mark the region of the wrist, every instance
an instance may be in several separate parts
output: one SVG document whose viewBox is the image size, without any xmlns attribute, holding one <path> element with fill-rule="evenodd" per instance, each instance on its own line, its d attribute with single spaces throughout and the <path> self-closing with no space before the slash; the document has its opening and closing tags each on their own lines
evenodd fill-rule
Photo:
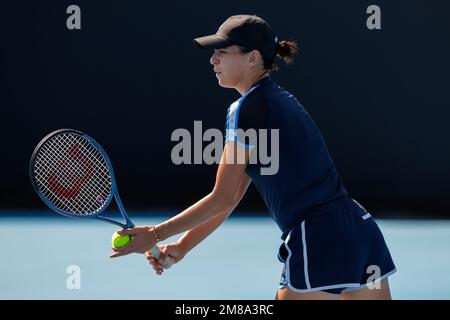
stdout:
<svg viewBox="0 0 450 320">
<path fill-rule="evenodd" d="M 157 227 L 158 226 L 150 226 L 148 229 L 149 232 L 155 240 L 157 244 L 158 243 L 161 241 L 161 240 L 158 234 Z"/>
<path fill-rule="evenodd" d="M 153 227 L 152 232 L 152 234 L 153 232 L 155 237 L 157 236 L 159 240 L 157 241 L 164 241 L 168 239 L 171 235 L 167 233 L 168 225 L 168 221 L 152 226 Z"/>
<path fill-rule="evenodd" d="M 186 243 L 181 239 L 180 239 L 176 241 L 175 242 L 175 243 L 178 247 L 182 253 L 183 256 L 188 253 L 189 249 Z"/>
</svg>

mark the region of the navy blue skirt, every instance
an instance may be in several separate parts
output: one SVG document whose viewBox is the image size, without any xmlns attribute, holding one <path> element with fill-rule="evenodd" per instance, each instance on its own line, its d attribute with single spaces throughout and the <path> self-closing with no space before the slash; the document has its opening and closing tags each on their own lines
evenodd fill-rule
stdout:
<svg viewBox="0 0 450 320">
<path fill-rule="evenodd" d="M 351 197 L 347 196 L 318 207 L 306 214 L 304 219 L 300 221 L 289 231 L 288 235 L 279 250 L 278 258 L 284 265 L 279 288 L 289 287 L 293 291 L 302 293 L 318 291 L 323 291 L 336 294 L 365 287 L 376 288 L 378 282 L 397 271 L 383 236 L 375 221 L 367 211 Z"/>
</svg>

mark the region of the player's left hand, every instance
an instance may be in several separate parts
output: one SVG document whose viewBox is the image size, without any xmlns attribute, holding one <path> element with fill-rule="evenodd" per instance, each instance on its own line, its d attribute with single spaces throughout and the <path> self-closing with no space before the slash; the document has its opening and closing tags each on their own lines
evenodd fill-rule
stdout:
<svg viewBox="0 0 450 320">
<path fill-rule="evenodd" d="M 160 254 L 158 259 L 150 252 L 146 252 L 145 255 L 147 259 L 157 274 L 160 275 L 164 272 L 164 263 L 167 262 L 167 259 L 171 259 L 174 263 L 178 263 L 187 254 L 186 250 L 179 241 L 178 241 L 165 245 L 159 246 Z"/>
<path fill-rule="evenodd" d="M 112 247 L 113 253 L 108 257 L 113 258 L 126 255 L 133 253 L 138 253 L 143 254 L 152 248 L 157 244 L 154 234 L 152 231 L 152 226 L 143 226 L 141 227 L 137 227 L 126 229 L 122 229 L 116 232 L 120 235 L 130 235 L 132 239 L 126 246 L 120 248 Z"/>
</svg>

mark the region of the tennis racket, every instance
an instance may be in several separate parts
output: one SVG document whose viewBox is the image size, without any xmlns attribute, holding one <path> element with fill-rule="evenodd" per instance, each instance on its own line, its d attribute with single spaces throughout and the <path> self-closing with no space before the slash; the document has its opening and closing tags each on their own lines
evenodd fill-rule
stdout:
<svg viewBox="0 0 450 320">
<path fill-rule="evenodd" d="M 114 224 L 123 228 L 130 228 L 134 225 L 125 210 L 118 192 L 111 162 L 105 151 L 94 139 L 79 131 L 71 129 L 61 129 L 50 133 L 42 139 L 33 152 L 30 163 L 29 172 L 34 189 L 47 206 L 59 214 L 70 217 L 96 219 Z M 120 222 L 100 215 L 109 205 L 114 197 L 120 212 L 126 223 Z M 155 245 L 150 251 L 157 260 L 160 255 L 160 249 Z M 171 267 L 174 261 L 168 257 L 162 267 L 167 269 Z"/>
</svg>

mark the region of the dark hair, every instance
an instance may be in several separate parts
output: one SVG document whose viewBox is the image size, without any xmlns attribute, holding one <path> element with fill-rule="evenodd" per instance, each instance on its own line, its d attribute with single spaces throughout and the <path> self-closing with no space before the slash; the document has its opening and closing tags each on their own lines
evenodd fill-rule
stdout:
<svg viewBox="0 0 450 320">
<path fill-rule="evenodd" d="M 276 63 L 276 57 L 280 58 L 288 65 L 292 64 L 294 59 L 294 55 L 298 52 L 298 44 L 295 40 L 291 41 L 282 40 L 277 43 L 276 52 L 273 57 L 263 57 L 263 66 L 264 70 L 271 71 L 275 71 L 279 69 Z M 239 46 L 241 53 L 248 53 L 252 51 L 252 50 Z"/>
</svg>

